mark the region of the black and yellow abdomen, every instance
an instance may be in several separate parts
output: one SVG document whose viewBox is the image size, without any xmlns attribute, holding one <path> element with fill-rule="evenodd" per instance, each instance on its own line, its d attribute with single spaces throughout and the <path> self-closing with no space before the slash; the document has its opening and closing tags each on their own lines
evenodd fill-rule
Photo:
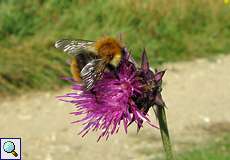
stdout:
<svg viewBox="0 0 230 160">
<path fill-rule="evenodd" d="M 70 68 L 71 72 L 72 75 L 74 80 L 77 82 L 81 82 L 82 80 L 80 76 L 80 73 L 81 71 L 88 62 L 97 57 L 95 55 L 91 55 L 91 53 L 89 52 L 86 53 L 86 51 L 82 51 L 82 53 L 80 53 L 77 55 L 73 57 L 72 56 Z"/>
</svg>

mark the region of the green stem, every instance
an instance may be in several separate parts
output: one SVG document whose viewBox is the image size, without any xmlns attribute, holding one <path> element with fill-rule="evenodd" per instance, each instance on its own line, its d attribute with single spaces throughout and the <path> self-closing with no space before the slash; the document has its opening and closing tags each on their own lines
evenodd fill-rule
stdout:
<svg viewBox="0 0 230 160">
<path fill-rule="evenodd" d="M 167 125 L 167 121 L 165 112 L 165 108 L 161 106 L 157 106 L 157 114 L 159 122 L 161 135 L 162 140 L 164 149 L 166 154 L 166 159 L 169 160 L 174 160 L 172 149 L 172 146 L 171 145 L 169 133 Z"/>
</svg>

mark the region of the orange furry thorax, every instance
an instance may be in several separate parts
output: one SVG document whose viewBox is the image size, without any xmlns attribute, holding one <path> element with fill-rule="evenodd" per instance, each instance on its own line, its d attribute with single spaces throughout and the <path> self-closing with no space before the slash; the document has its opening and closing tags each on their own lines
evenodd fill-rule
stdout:
<svg viewBox="0 0 230 160">
<path fill-rule="evenodd" d="M 99 56 L 103 57 L 109 60 L 113 59 L 114 56 L 118 54 L 121 54 L 121 50 L 122 48 L 121 43 L 117 40 L 113 38 L 109 37 L 105 37 L 103 38 L 102 38 L 96 41 L 95 46 L 96 51 L 98 52 Z"/>
</svg>

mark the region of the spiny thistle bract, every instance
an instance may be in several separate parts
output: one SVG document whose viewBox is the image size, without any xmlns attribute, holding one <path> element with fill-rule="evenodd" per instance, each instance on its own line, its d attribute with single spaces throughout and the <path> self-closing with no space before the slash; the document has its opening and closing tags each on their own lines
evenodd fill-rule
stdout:
<svg viewBox="0 0 230 160">
<path fill-rule="evenodd" d="M 90 131 L 101 131 L 98 142 L 102 136 L 107 138 L 111 135 L 118 132 L 122 122 L 126 133 L 127 133 L 127 129 L 130 124 L 136 122 L 138 130 L 142 127 L 144 121 L 153 127 L 158 128 L 156 125 L 152 124 L 147 113 L 150 107 L 155 105 L 159 107 L 165 106 L 161 96 L 161 90 L 162 78 L 165 72 L 166 71 L 157 71 L 153 72 L 150 68 L 145 50 L 142 54 L 142 62 L 141 67 L 138 67 L 126 49 L 123 49 L 124 56 L 118 69 L 118 77 L 115 77 L 111 71 L 105 72 L 102 77 L 90 91 L 86 91 L 82 85 L 82 84 L 73 83 L 73 93 L 69 93 L 63 96 L 58 97 L 61 101 L 69 102 L 75 105 L 76 109 L 72 114 L 83 118 L 73 122 L 82 124 L 84 126 L 80 133 L 83 137 Z"/>
</svg>

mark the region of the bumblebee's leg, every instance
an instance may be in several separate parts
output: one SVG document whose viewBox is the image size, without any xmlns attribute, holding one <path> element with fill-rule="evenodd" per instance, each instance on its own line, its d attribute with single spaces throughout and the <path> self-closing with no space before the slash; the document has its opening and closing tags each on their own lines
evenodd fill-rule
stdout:
<svg viewBox="0 0 230 160">
<path fill-rule="evenodd" d="M 119 68 L 116 68 L 110 64 L 109 65 L 108 63 L 107 68 L 114 73 L 115 79 L 116 77 L 119 81 L 120 80 L 118 72 L 119 72 L 118 69 Z"/>
<path fill-rule="evenodd" d="M 71 59 L 71 63 L 70 68 L 73 78 L 76 82 L 81 82 L 80 73 L 80 69 L 79 69 L 76 57 L 74 57 Z"/>
<path fill-rule="evenodd" d="M 114 74 L 117 79 L 120 80 L 118 72 L 118 69 L 116 68 L 112 71 L 114 71 Z"/>
</svg>

